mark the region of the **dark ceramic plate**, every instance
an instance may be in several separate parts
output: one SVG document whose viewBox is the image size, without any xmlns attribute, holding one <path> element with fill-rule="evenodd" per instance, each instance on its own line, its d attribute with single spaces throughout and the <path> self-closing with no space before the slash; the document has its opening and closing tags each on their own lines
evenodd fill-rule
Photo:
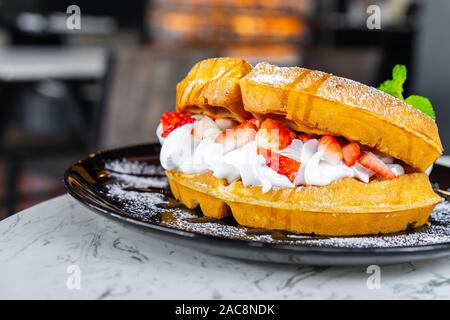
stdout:
<svg viewBox="0 0 450 320">
<path fill-rule="evenodd" d="M 92 154 L 68 168 L 64 177 L 67 190 L 76 199 L 86 206 L 109 217 L 144 228 L 153 236 L 212 254 L 245 259 L 285 263 L 316 265 L 351 265 L 388 264 L 434 258 L 450 255 L 450 204 L 447 200 L 437 206 L 430 219 L 431 225 L 420 229 L 392 235 L 361 237 L 322 237 L 285 232 L 247 228 L 240 226 L 231 218 L 221 221 L 206 218 L 198 211 L 188 209 L 172 198 L 164 173 L 159 164 L 159 144 L 148 144 Z M 450 168 L 436 165 L 431 176 L 435 189 L 446 190 L 450 185 Z"/>
</svg>

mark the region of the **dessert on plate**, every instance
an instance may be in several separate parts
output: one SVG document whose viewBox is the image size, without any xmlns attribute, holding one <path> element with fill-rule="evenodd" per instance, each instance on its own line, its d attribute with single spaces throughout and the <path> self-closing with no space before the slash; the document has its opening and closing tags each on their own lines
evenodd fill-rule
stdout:
<svg viewBox="0 0 450 320">
<path fill-rule="evenodd" d="M 230 215 L 241 225 L 256 228 L 283 230 L 307 234 L 344 236 L 392 233 L 425 225 L 432 210 L 442 199 L 433 191 L 427 173 L 435 161 L 443 151 L 431 104 L 425 97 L 413 96 L 403 99 L 402 86 L 406 78 L 406 69 L 398 64 L 394 69 L 392 79 L 385 82 L 378 89 L 350 80 L 319 71 L 296 67 L 279 67 L 263 62 L 253 67 L 244 60 L 235 58 L 214 58 L 198 62 L 177 86 L 176 99 L 176 111 L 163 113 L 157 132 L 161 145 L 160 161 L 165 170 L 173 195 L 189 208 L 199 207 L 204 215 L 221 219 Z"/>
</svg>

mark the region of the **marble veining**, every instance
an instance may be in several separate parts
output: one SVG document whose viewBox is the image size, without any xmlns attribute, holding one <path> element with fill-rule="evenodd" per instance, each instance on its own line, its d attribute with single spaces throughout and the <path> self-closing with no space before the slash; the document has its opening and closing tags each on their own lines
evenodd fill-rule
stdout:
<svg viewBox="0 0 450 320">
<path fill-rule="evenodd" d="M 368 299 L 392 298 L 435 299 L 450 298 L 450 258 L 400 264 L 381 267 L 381 289 L 369 289 L 366 283 L 370 274 L 366 274 L 366 267 L 314 267 L 251 262 L 213 256 L 151 238 L 147 231 L 117 222 L 93 213 L 66 195 L 46 202 L 22 212 L 0 223 L 0 299 L 24 298 L 29 299 L 225 299 Z M 71 264 L 80 268 L 80 289 L 68 289 L 67 282 L 69 277 L 68 268 Z"/>
</svg>

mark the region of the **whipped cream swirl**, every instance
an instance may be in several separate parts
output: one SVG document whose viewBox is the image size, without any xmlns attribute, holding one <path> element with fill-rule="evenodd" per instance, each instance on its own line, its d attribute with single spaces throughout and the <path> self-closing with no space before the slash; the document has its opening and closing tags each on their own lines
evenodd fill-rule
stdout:
<svg viewBox="0 0 450 320">
<path fill-rule="evenodd" d="M 174 130 L 165 138 L 161 137 L 162 127 L 160 123 L 156 133 L 161 144 L 160 161 L 164 169 L 181 171 L 186 174 L 196 174 L 211 171 L 215 177 L 226 179 L 229 184 L 239 179 L 244 186 L 261 186 L 263 194 L 275 187 L 293 187 L 301 185 L 309 185 L 324 186 L 346 177 L 353 177 L 367 183 L 375 173 L 356 162 L 353 166 L 349 167 L 342 161 L 336 164 L 332 164 L 325 161 L 323 152 L 318 150 L 319 141 L 315 139 L 308 140 L 304 143 L 295 138 L 288 147 L 278 152 L 284 156 L 301 162 L 300 167 L 293 182 L 285 176 L 278 173 L 266 165 L 265 158 L 257 153 L 256 141 L 251 141 L 239 148 L 232 148 L 228 145 L 216 143 L 215 139 L 221 131 L 211 130 L 200 139 L 193 136 L 191 132 L 196 123 L 186 124 Z M 400 165 L 394 163 L 394 158 L 384 156 L 379 158 L 398 176 L 404 174 L 404 168 Z M 223 124 L 219 123 L 218 127 L 223 129 Z M 198 117 L 196 122 L 202 118 Z"/>
</svg>

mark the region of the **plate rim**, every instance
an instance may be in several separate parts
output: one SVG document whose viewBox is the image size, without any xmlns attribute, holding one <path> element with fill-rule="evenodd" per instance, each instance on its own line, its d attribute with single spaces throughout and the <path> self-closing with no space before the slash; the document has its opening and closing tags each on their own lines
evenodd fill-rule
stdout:
<svg viewBox="0 0 450 320">
<path fill-rule="evenodd" d="M 122 152 L 127 149 L 146 148 L 151 149 L 160 145 L 157 143 L 141 143 L 93 152 L 71 164 L 65 171 L 63 181 L 68 194 L 84 206 L 89 209 L 104 216 L 141 228 L 162 233 L 182 239 L 208 240 L 235 245 L 233 246 L 245 245 L 251 248 L 256 249 L 283 251 L 294 253 L 299 253 L 306 252 L 310 254 L 351 254 L 355 255 L 398 254 L 402 253 L 415 254 L 420 254 L 437 251 L 450 250 L 450 242 L 412 246 L 376 247 L 355 248 L 347 247 L 318 247 L 313 245 L 307 246 L 300 244 L 289 244 L 271 243 L 239 239 L 224 238 L 194 231 L 188 231 L 141 221 L 130 217 L 126 217 L 109 209 L 103 208 L 82 198 L 82 196 L 73 189 L 69 179 L 73 167 L 89 160 L 115 152 Z M 434 164 L 437 166 L 450 169 L 442 165 Z M 363 238 L 365 236 L 357 236 Z"/>
</svg>

